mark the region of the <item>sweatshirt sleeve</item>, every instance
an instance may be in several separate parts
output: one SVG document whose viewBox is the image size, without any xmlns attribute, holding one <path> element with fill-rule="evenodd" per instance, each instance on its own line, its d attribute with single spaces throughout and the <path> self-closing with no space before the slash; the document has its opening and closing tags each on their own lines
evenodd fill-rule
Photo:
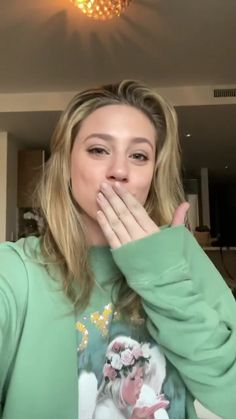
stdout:
<svg viewBox="0 0 236 419">
<path fill-rule="evenodd" d="M 22 325 L 26 308 L 27 294 L 27 288 L 28 286 L 26 269 L 22 260 L 12 247 L 4 243 L 0 245 L 0 400 L 1 402 L 4 383 L 6 378 L 14 356 Z"/>
<path fill-rule="evenodd" d="M 236 304 L 231 292 L 221 276 L 189 231 L 183 226 L 165 228 L 157 233 L 140 240 L 132 242 L 112 251 L 114 259 L 125 276 L 130 287 L 136 291 L 140 296 L 148 318 L 147 325 L 149 331 L 153 337 L 162 347 L 165 354 L 169 360 L 179 371 L 190 393 L 210 410 L 225 419 L 231 419 L 235 416 L 236 404 Z"/>
</svg>

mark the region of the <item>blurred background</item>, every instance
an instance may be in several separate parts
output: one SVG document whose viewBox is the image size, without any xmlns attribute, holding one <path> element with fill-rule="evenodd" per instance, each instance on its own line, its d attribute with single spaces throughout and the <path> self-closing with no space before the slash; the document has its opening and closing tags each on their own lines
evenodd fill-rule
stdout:
<svg viewBox="0 0 236 419">
<path fill-rule="evenodd" d="M 84 88 L 125 78 L 139 79 L 153 87 L 174 104 L 179 118 L 179 131 L 183 156 L 183 175 L 186 193 L 191 204 L 189 226 L 204 247 L 234 248 L 236 244 L 236 77 L 236 27 L 235 23 L 236 5 L 234 0 L 206 0 L 202 1 L 186 0 L 132 0 L 121 16 L 106 20 L 96 20 L 87 16 L 69 0 L 61 0 L 33 2 L 29 0 L 9 0 L 0 4 L 0 206 L 0 241 L 14 240 L 25 234 L 25 223 L 31 229 L 38 222 L 33 218 L 24 218 L 24 214 L 31 211 L 32 189 L 49 154 L 50 138 L 61 111 L 75 93 Z"/>
<path fill-rule="evenodd" d="M 109 20 L 95 20 L 85 15 L 69 0 L 43 0 L 39 2 L 30 0 L 9 0 L 0 2 L 0 241 L 13 240 L 31 234 L 40 234 L 41 219 L 33 208 L 32 193 L 50 152 L 49 145 L 51 136 L 61 112 L 72 97 L 81 89 L 127 78 L 138 79 L 152 86 L 175 106 L 179 120 L 179 129 L 183 158 L 183 176 L 186 196 L 191 204 L 188 226 L 234 292 L 236 272 L 236 71 L 236 0 L 132 0 L 122 15 Z M 198 407 L 199 418 L 216 418 L 202 407 Z M 89 0 L 77 0 L 85 4 Z"/>
</svg>

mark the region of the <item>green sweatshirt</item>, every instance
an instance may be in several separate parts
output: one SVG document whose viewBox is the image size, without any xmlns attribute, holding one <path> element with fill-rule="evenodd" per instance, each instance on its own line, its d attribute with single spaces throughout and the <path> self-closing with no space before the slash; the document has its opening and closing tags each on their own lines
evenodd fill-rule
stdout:
<svg viewBox="0 0 236 419">
<path fill-rule="evenodd" d="M 111 251 L 108 247 L 94 247 L 90 249 L 90 261 L 96 280 L 90 303 L 83 313 L 75 313 L 72 304 L 64 294 L 59 276 L 53 279 L 42 264 L 32 257 L 29 249 L 38 249 L 39 239 L 33 238 L 0 245 L 0 395 L 2 411 L 0 415 L 3 419 L 98 419 L 100 413 L 109 410 L 112 419 L 127 417 L 127 410 L 121 410 L 115 415 L 117 405 L 104 396 L 100 401 L 101 387 L 104 383 L 106 356 L 109 343 L 130 338 L 147 346 L 150 368 L 155 364 L 158 375 L 146 378 L 146 387 L 153 387 L 157 395 L 163 393 L 169 404 L 164 413 L 171 419 L 197 419 L 192 402 L 195 398 L 212 411 L 224 419 L 234 419 L 236 408 L 236 305 L 231 293 L 222 278 L 193 237 L 183 226 L 163 229 L 159 232 Z M 128 283 L 141 297 L 145 314 L 143 323 L 128 322 L 115 311 L 112 301 L 113 286 L 121 271 L 126 278 Z M 91 414 L 88 406 L 97 398 Z M 133 366 L 131 357 L 129 365 Z"/>
</svg>

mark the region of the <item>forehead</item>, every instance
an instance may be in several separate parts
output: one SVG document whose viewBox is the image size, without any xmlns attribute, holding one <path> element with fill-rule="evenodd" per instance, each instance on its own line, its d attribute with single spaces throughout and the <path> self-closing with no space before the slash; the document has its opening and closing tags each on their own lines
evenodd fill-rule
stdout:
<svg viewBox="0 0 236 419">
<path fill-rule="evenodd" d="M 85 118 L 81 124 L 78 134 L 80 137 L 92 131 L 96 128 L 96 132 L 101 131 L 108 132 L 112 135 L 113 131 L 115 134 L 118 129 L 120 133 L 132 132 L 132 135 L 145 135 L 151 138 L 156 138 L 156 131 L 154 125 L 149 118 L 143 111 L 136 108 L 132 106 L 124 104 L 115 104 L 113 105 L 106 105 L 97 109 L 92 112 Z"/>
</svg>

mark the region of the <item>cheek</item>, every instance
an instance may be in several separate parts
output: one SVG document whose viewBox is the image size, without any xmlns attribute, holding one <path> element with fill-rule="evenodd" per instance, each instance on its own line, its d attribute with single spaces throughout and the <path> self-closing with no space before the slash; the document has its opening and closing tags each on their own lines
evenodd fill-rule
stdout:
<svg viewBox="0 0 236 419">
<path fill-rule="evenodd" d="M 81 167 L 80 170 L 71 170 L 72 193 L 75 200 L 83 211 L 93 218 L 96 218 L 96 214 L 98 209 L 99 209 L 97 203 L 96 198 L 99 188 L 99 183 L 97 177 L 90 171 L 86 167 L 86 170 L 81 170 Z"/>
<path fill-rule="evenodd" d="M 90 188 L 91 178 L 91 172 L 90 168 L 86 163 L 83 158 L 82 158 L 78 155 L 76 158 L 72 156 L 71 163 L 71 179 L 73 190 L 73 191 L 76 195 L 81 192 L 82 194 L 87 184 L 87 190 L 89 185 Z"/>
<path fill-rule="evenodd" d="M 84 209 L 92 208 L 91 207 L 92 204 L 93 208 L 96 202 L 96 196 L 97 190 L 95 180 L 94 181 L 90 178 L 84 174 L 81 174 L 80 176 L 72 178 L 72 192 L 74 197 L 79 205 Z"/>
<path fill-rule="evenodd" d="M 151 180 L 147 182 L 147 181 L 144 182 L 143 180 L 138 184 L 137 185 L 135 194 L 137 199 L 139 200 L 142 205 L 144 205 L 146 201 L 150 188 L 151 184 Z"/>
<path fill-rule="evenodd" d="M 72 151 L 71 162 L 71 170 L 70 170 L 72 189 L 72 193 L 75 200 L 83 212 L 87 213 L 90 217 L 95 218 L 98 207 L 97 209 L 96 195 L 98 191 L 98 184 L 97 173 L 91 165 L 88 159 L 78 150 L 74 150 L 74 154 Z"/>
<path fill-rule="evenodd" d="M 136 174 L 133 178 L 135 181 L 133 192 L 138 200 L 143 204 L 144 204 L 147 198 L 151 185 L 154 171 L 154 167 L 153 166 L 146 168 L 148 169 L 137 173 Z"/>
<path fill-rule="evenodd" d="M 123 384 L 122 393 L 123 398 L 125 402 L 129 404 L 133 404 L 135 401 L 135 394 L 134 396 L 135 390 L 134 381 L 130 381 L 130 380 Z"/>
</svg>

